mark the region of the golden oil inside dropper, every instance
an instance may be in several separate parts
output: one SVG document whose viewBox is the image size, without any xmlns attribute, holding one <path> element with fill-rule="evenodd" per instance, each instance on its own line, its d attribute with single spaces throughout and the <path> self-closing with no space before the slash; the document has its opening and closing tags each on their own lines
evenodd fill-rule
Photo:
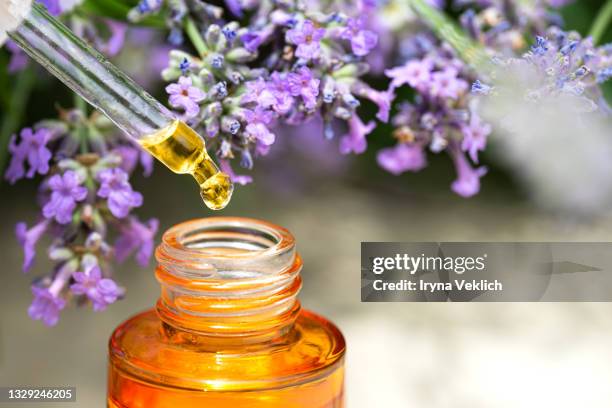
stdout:
<svg viewBox="0 0 612 408">
<path fill-rule="evenodd" d="M 220 171 L 208 154 L 204 140 L 196 132 L 183 122 L 175 119 L 169 126 L 143 138 L 139 142 L 142 147 L 167 166 L 172 171 L 179 174 L 191 174 L 200 186 L 201 196 L 205 203 L 210 209 L 219 210 L 227 206 L 232 196 L 233 186 L 228 175 Z"/>
</svg>

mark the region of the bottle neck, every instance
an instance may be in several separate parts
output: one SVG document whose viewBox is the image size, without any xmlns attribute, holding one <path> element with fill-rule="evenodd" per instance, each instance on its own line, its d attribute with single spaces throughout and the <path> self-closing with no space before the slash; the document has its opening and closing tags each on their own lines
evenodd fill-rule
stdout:
<svg viewBox="0 0 612 408">
<path fill-rule="evenodd" d="M 155 254 L 159 264 L 155 274 L 161 285 L 161 296 L 157 304 L 158 315 L 170 331 L 187 332 L 221 340 L 235 338 L 242 342 L 267 340 L 282 335 L 290 330 L 301 308 L 297 296 L 301 286 L 300 274 L 302 262 L 295 249 L 294 239 L 290 233 L 282 228 L 265 222 L 243 218 L 210 217 L 177 225 L 166 232 Z"/>
</svg>

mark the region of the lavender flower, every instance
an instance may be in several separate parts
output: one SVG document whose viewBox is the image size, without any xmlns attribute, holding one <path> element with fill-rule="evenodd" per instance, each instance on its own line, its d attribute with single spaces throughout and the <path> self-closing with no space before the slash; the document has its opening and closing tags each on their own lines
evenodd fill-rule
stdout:
<svg viewBox="0 0 612 408">
<path fill-rule="evenodd" d="M 16 143 L 16 136 L 12 137 L 9 150 L 12 154 L 12 159 L 5 177 L 12 183 L 25 176 L 31 179 L 36 173 L 43 174 L 47 174 L 49 170 L 49 162 L 52 155 L 47 145 L 51 139 L 52 134 L 48 129 L 42 128 L 35 132 L 30 128 L 25 128 L 20 132 L 21 142 L 18 146 Z M 23 162 L 27 160 L 30 168 L 26 174 Z"/>
<path fill-rule="evenodd" d="M 473 84 L 471 89 L 472 93 L 480 95 L 488 95 L 492 92 L 493 88 L 490 86 L 483 83 L 479 80 L 476 80 Z"/>
<path fill-rule="evenodd" d="M 98 179 L 101 183 L 97 195 L 108 199 L 108 208 L 115 217 L 120 218 L 124 218 L 128 215 L 132 208 L 142 206 L 143 198 L 140 193 L 134 191 L 128 181 L 128 174 L 120 168 L 112 168 L 101 171 L 98 175 Z"/>
<path fill-rule="evenodd" d="M 28 230 L 26 223 L 22 222 L 16 224 L 15 233 L 19 243 L 23 247 L 24 254 L 23 271 L 26 272 L 30 270 L 34 263 L 36 252 L 35 248 L 37 243 L 47 230 L 49 223 L 47 220 L 43 220 Z"/>
<path fill-rule="evenodd" d="M 38 242 L 46 235 L 53 239 L 47 253 L 54 265 L 43 276 L 36 278 L 32 290 L 34 298 L 28 312 L 32 319 L 41 320 L 47 325 L 57 325 L 60 313 L 73 297 L 77 304 L 92 303 L 95 310 L 101 310 L 122 296 L 124 292 L 111 277 L 110 263 L 127 251 L 136 251 L 138 263 L 146 264 L 152 253 L 154 236 L 157 230 L 157 220 L 141 225 L 135 216 L 129 214 L 133 208 L 142 205 L 142 196 L 131 188 L 128 178 L 139 163 L 147 175 L 152 171 L 152 157 L 119 135 L 108 120 L 96 113 L 89 116 L 81 110 L 60 109 L 60 119 L 50 119 L 42 121 L 32 128 L 26 128 L 11 138 L 8 149 L 12 156 L 4 177 L 12 183 L 24 177 L 33 178 L 37 173 L 44 176 L 40 186 L 41 194 L 42 220 L 29 228 L 25 222 L 17 223 L 14 232 L 24 252 L 23 271 L 32 271 Z M 83 15 L 66 21 L 78 35 L 108 55 L 115 55 L 124 45 L 127 28 L 125 24 L 94 15 L 85 9 Z M 58 15 L 67 13 L 80 4 L 82 0 L 43 1 L 52 13 Z M 132 243 L 115 252 L 107 242 L 116 233 L 120 234 L 119 243 L 128 229 L 133 231 Z M 12 55 L 11 70 L 21 69 L 26 61 L 24 54 L 13 45 L 8 46 Z M 187 86 L 178 89 L 196 105 L 205 94 L 200 88 Z M 170 99 L 193 112 L 193 106 L 178 96 Z M 144 0 L 140 6 L 161 7 L 162 0 Z M 186 84 L 186 78 L 175 86 Z M 95 264 L 97 269 L 90 269 Z"/>
<path fill-rule="evenodd" d="M 37 0 L 41 3 L 46 7 L 49 13 L 55 16 L 59 15 L 62 11 L 62 9 L 60 5 L 60 0 Z"/>
<path fill-rule="evenodd" d="M 477 164 L 479 152 L 486 147 L 487 137 L 492 128 L 482 121 L 469 105 L 469 83 L 473 82 L 461 62 L 456 59 L 452 50 L 442 47 L 427 50 L 421 57 L 407 62 L 403 66 L 387 70 L 386 74 L 392 79 L 390 90 L 408 84 L 418 93 L 414 103 L 404 103 L 393 119 L 395 128 L 394 135 L 398 141 L 397 147 L 381 150 L 378 155 L 378 164 L 391 173 L 397 175 L 407 171 L 418 171 L 426 166 L 424 146 L 436 154 L 447 150 L 455 162 L 459 176 L 451 187 L 454 192 L 464 197 L 471 197 L 479 191 L 481 178 L 486 172 L 484 168 L 473 170 L 461 151 L 456 151 L 455 144 L 470 153 L 470 158 Z"/>
<path fill-rule="evenodd" d="M 349 121 L 349 133 L 342 137 L 340 141 L 340 153 L 343 154 L 350 154 L 348 153 L 360 154 L 364 153 L 367 148 L 366 136 L 373 131 L 376 125 L 374 121 L 370 121 L 365 125 L 357 115 L 353 115 Z"/>
<path fill-rule="evenodd" d="M 263 43 L 264 39 L 263 35 L 256 32 L 250 32 L 243 34 L 240 39 L 243 43 L 246 50 L 252 53 L 257 53 L 259 46 Z"/>
<path fill-rule="evenodd" d="M 308 20 L 304 20 L 301 24 L 287 32 L 287 40 L 291 43 L 297 46 L 295 53 L 296 56 L 307 61 L 313 59 L 318 59 L 320 52 L 320 41 L 325 35 L 325 28 L 316 28 L 312 21 Z"/>
<path fill-rule="evenodd" d="M 203 101 L 206 96 L 200 89 L 192 85 L 192 80 L 188 77 L 180 77 L 177 84 L 172 84 L 166 87 L 166 92 L 170 95 L 169 102 L 172 107 L 184 109 L 184 118 L 188 119 L 197 116 L 200 110 L 198 103 Z"/>
<path fill-rule="evenodd" d="M 270 77 L 268 87 L 273 97 L 273 101 L 271 106 L 274 111 L 280 115 L 284 115 L 290 112 L 294 104 L 294 99 L 291 90 L 292 87 L 285 74 L 277 72 L 273 72 Z M 307 95 L 306 98 L 318 95 L 318 84 L 315 84 L 316 90 L 312 89 Z M 314 85 L 314 79 L 310 79 L 309 85 Z M 312 104 L 312 100 L 308 98 L 310 106 Z"/>
<path fill-rule="evenodd" d="M 18 180 L 24 177 L 25 173 L 24 161 L 26 157 L 23 150 L 16 142 L 16 137 L 17 136 L 13 135 L 10 140 L 9 144 L 8 149 L 11 154 L 11 161 L 6 172 L 4 176 L 6 180 L 13 184 Z"/>
<path fill-rule="evenodd" d="M 259 107 L 257 107 L 254 111 L 246 109 L 243 111 L 246 119 L 247 125 L 245 130 L 247 135 L 254 140 L 266 146 L 272 145 L 275 141 L 275 136 L 267 127 L 271 122 L 273 118 L 273 115 L 271 111 L 267 111 Z"/>
<path fill-rule="evenodd" d="M 486 167 L 481 167 L 474 169 L 469 163 L 462 152 L 460 152 L 458 148 L 453 148 L 451 151 L 451 155 L 455 163 L 457 178 L 451 185 L 452 190 L 459 195 L 466 198 L 472 197 L 478 193 L 480 189 L 480 178 L 487 173 Z"/>
<path fill-rule="evenodd" d="M 477 114 L 472 113 L 469 124 L 462 126 L 462 131 L 464 138 L 461 147 L 463 151 L 467 152 L 474 163 L 478 163 L 478 152 L 485 149 L 487 140 L 487 136 L 491 133 L 492 129 L 491 125 L 483 122 Z"/>
<path fill-rule="evenodd" d="M 268 109 L 273 106 L 276 102 L 276 98 L 269 86 L 267 82 L 262 78 L 257 79 L 246 83 L 246 93 L 242 98 L 242 102 L 246 104 L 253 102 L 257 105 L 264 109 Z"/>
<path fill-rule="evenodd" d="M 403 85 L 407 84 L 416 89 L 421 91 L 425 91 L 430 86 L 431 74 L 433 67 L 432 61 L 428 59 L 424 59 L 422 60 L 415 60 L 407 62 L 404 66 L 394 68 L 386 70 L 385 74 L 392 79 L 391 86 L 393 88 L 397 88 Z"/>
<path fill-rule="evenodd" d="M 152 156 L 143 150 L 134 146 L 128 145 L 119 145 L 112 151 L 119 156 L 121 161 L 120 168 L 126 173 L 131 174 L 136 168 L 139 163 L 143 169 L 143 174 L 146 178 L 152 174 L 154 165 Z"/>
<path fill-rule="evenodd" d="M 442 71 L 439 71 L 432 74 L 429 92 L 432 96 L 443 99 L 448 98 L 453 99 L 457 99 L 460 95 L 465 93 L 468 88 L 468 84 L 465 80 L 458 78 L 458 71 L 453 68 L 447 68 Z"/>
<path fill-rule="evenodd" d="M 111 279 L 103 278 L 100 268 L 97 264 L 93 264 L 84 272 L 74 272 L 73 277 L 75 282 L 70 287 L 71 292 L 76 295 L 84 295 L 91 300 L 94 311 L 103 311 L 111 304 L 115 302 L 123 294 L 123 290 Z"/>
<path fill-rule="evenodd" d="M 236 184 L 245 185 L 249 184 L 253 182 L 253 177 L 246 175 L 239 175 L 235 173 L 230 164 L 228 160 L 221 160 L 219 161 L 221 171 L 230 176 L 231 181 Z"/>
<path fill-rule="evenodd" d="M 140 266 L 147 266 L 150 258 L 153 252 L 154 244 L 154 238 L 159 226 L 159 221 L 156 219 L 150 219 L 146 224 L 142 223 L 135 217 L 130 217 L 125 224 L 120 227 L 120 235 L 115 244 L 115 254 L 118 261 L 121 262 L 125 261 L 132 253 L 136 253 L 136 260 Z"/>
<path fill-rule="evenodd" d="M 500 84 L 495 84 L 495 92 L 480 82 L 475 82 L 472 86 L 478 94 L 493 98 L 502 97 L 521 89 L 527 102 L 537 104 L 542 100 L 551 97 L 572 99 L 578 111 L 595 111 L 599 109 L 605 112 L 609 109 L 599 85 L 607 79 L 606 72 L 612 68 L 612 51 L 606 47 L 595 48 L 590 38 L 584 39 L 576 32 L 566 33 L 552 26 L 547 32 L 545 37 L 538 37 L 530 50 L 520 58 L 498 58 L 492 75 L 500 79 Z M 482 87 L 488 92 L 479 92 Z M 509 86 L 508 81 L 514 81 Z"/>
<path fill-rule="evenodd" d="M 61 224 L 67 224 L 72 220 L 73 212 L 76 207 L 77 202 L 82 201 L 87 197 L 88 189 L 82 186 L 83 180 L 76 172 L 69 170 L 62 175 L 58 174 L 51 177 L 48 182 L 49 187 L 52 191 L 50 200 L 43 208 L 43 216 L 48 219 L 53 219 Z"/>
<path fill-rule="evenodd" d="M 187 76 L 207 97 L 199 103 L 200 114 L 190 119 L 190 125 L 209 137 L 207 145 L 230 170 L 230 159 L 238 159 L 242 168 L 253 168 L 255 158 L 268 154 L 277 138 L 274 129 L 277 124 L 302 125 L 314 117 L 321 116 L 324 121 L 324 137 L 333 139 L 333 121 L 346 122 L 352 130 L 341 143 L 344 150 L 361 151 L 366 145 L 357 135 L 354 116 L 363 99 L 368 99 L 378 106 L 378 119 L 385 121 L 389 120 L 394 90 L 378 91 L 370 87 L 361 79 L 368 69 L 363 57 L 371 51 L 376 43 L 376 35 L 363 15 L 354 16 L 355 10 L 333 10 L 333 6 L 321 13 L 313 13 L 296 4 L 275 3 L 271 9 L 263 9 L 260 3 L 241 3 L 243 7 L 252 11 L 254 18 L 245 13 L 245 26 L 224 19 L 222 15 L 207 11 L 205 16 L 189 6 L 187 8 L 206 22 L 201 28 L 201 37 L 190 31 L 189 36 L 197 47 L 199 55 L 190 55 L 178 50 L 171 51 L 169 67 L 161 73 L 166 81 L 174 81 Z M 236 182 L 251 182 L 250 177 L 234 174 Z M 180 69 L 184 61 L 189 61 L 189 71 Z"/>
<path fill-rule="evenodd" d="M 117 55 L 123 48 L 125 42 L 128 26 L 124 23 L 112 20 L 106 20 L 106 24 L 110 32 L 110 37 L 105 41 L 98 41 L 97 49 L 110 57 Z"/>
<path fill-rule="evenodd" d="M 27 56 L 23 50 L 19 47 L 18 47 L 16 43 L 11 40 L 8 40 L 5 45 L 7 49 L 11 54 L 11 58 L 8 67 L 8 73 L 14 73 L 23 70 L 27 65 L 29 60 Z"/>
<path fill-rule="evenodd" d="M 28 310 L 29 316 L 34 320 L 42 320 L 45 325 L 50 326 L 54 326 L 58 323 L 60 310 L 63 310 L 66 305 L 66 301 L 62 298 L 53 293 L 49 289 L 33 286 L 31 289 L 34 296 L 34 299 Z"/>
<path fill-rule="evenodd" d="M 423 169 L 427 165 L 426 156 L 422 147 L 412 144 L 401 143 L 394 147 L 385 149 L 378 152 L 377 159 L 378 163 L 382 168 L 395 175 L 399 175 L 405 172 L 410 171 L 417 172 Z"/>
<path fill-rule="evenodd" d="M 347 22 L 347 26 L 341 33 L 341 38 L 350 41 L 353 53 L 358 56 L 362 57 L 367 55 L 377 44 L 378 40 L 377 34 L 369 30 L 365 29 L 365 19 L 361 17 L 359 18 L 349 18 Z"/>
<path fill-rule="evenodd" d="M 306 108 L 310 110 L 316 108 L 317 98 L 319 91 L 320 80 L 313 77 L 312 72 L 306 67 L 300 67 L 297 71 L 288 75 L 289 91 L 292 96 L 301 97 Z"/>
<path fill-rule="evenodd" d="M 377 105 L 378 109 L 376 116 L 380 121 L 385 123 L 389 121 L 391 107 L 394 100 L 396 96 L 393 87 L 391 87 L 386 91 L 382 92 L 366 87 L 362 94 L 371 101 Z"/>
</svg>

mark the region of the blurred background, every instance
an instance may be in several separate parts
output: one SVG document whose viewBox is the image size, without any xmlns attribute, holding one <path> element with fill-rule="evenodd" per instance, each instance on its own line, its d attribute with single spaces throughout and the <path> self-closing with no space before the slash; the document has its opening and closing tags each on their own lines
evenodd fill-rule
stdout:
<svg viewBox="0 0 612 408">
<path fill-rule="evenodd" d="M 469 201 L 456 196 L 448 188 L 454 177 L 450 160 L 431 158 L 431 165 L 421 173 L 394 177 L 375 166 L 374 149 L 356 158 L 340 157 L 315 131 L 290 128 L 268 158 L 257 162 L 253 185 L 238 188 L 231 204 L 222 214 L 262 218 L 290 229 L 296 237 L 304 261 L 302 305 L 330 318 L 342 329 L 348 341 L 347 374 L 348 407 L 543 407 L 608 406 L 612 396 L 612 351 L 609 346 L 612 335 L 612 305 L 604 303 L 476 304 L 361 304 L 360 299 L 360 241 L 612 241 L 612 214 L 604 213 L 589 217 L 573 217 L 537 206 L 511 168 L 498 167 L 485 159 L 491 173 L 483 179 L 482 193 Z M 77 407 L 96 407 L 104 405 L 106 389 L 106 348 L 109 335 L 120 322 L 142 310 L 153 306 L 160 291 L 153 274 L 154 260 L 147 269 L 128 263 L 117 267 L 115 279 L 128 290 L 126 298 L 102 313 L 93 313 L 90 308 L 66 308 L 57 327 L 49 328 L 29 319 L 26 311 L 31 301 L 30 285 L 32 276 L 50 266 L 42 255 L 30 275 L 21 274 L 22 252 L 13 232 L 16 221 L 36 219 L 38 211 L 35 182 L 21 182 L 14 186 L 0 182 L 0 257 L 3 267 L 0 289 L 0 386 L 77 386 Z M 191 178 L 176 176 L 158 165 L 149 179 L 137 176 L 132 184 L 146 199 L 138 214 L 144 218 L 159 217 L 162 231 L 183 220 L 213 215 L 202 204 Z M 53 79 L 35 81 L 19 126 L 32 123 L 55 112 L 51 100 L 70 107 L 71 94 Z M 602 1 L 580 1 L 564 10 L 568 28 L 587 29 Z M 368 139 L 375 146 L 388 139 L 383 126 Z M 0 89 L 6 90 L 13 79 L 1 68 Z M 2 99 L 5 107 L 20 97 L 3 92 Z M 123 67 L 135 69 L 132 61 L 118 61 Z M 153 78 L 146 88 L 158 89 Z M 1 54 L 0 64 L 7 63 L 7 55 Z"/>
</svg>

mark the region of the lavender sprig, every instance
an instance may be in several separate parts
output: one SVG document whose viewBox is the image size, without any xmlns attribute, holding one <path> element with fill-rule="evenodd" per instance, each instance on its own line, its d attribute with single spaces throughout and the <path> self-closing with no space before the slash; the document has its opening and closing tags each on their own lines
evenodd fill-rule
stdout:
<svg viewBox="0 0 612 408">
<path fill-rule="evenodd" d="M 101 310 L 122 296 L 124 291 L 111 278 L 110 262 L 118 252 L 125 259 L 125 251 L 143 249 L 146 253 L 137 257 L 141 264 L 146 264 L 152 251 L 152 234 L 144 241 L 133 245 L 132 230 L 143 225 L 129 212 L 142 204 L 142 195 L 133 191 L 128 181 L 128 174 L 134 170 L 136 157 L 141 156 L 145 167 L 153 165 L 150 158 L 123 139 L 115 138 L 102 139 L 101 135 L 111 130 L 106 121 L 96 114 L 89 118 L 83 118 L 79 111 L 62 111 L 61 120 L 44 122 L 35 127 L 36 131 L 24 128 L 19 139 L 13 138 L 13 154 L 6 178 L 14 182 L 35 172 L 46 175 L 41 185 L 41 200 L 42 212 L 40 221 L 28 229 L 25 223 L 19 223 L 15 231 L 24 251 L 24 273 L 33 268 L 36 244 L 45 235 L 53 238 L 48 257 L 57 263 L 51 274 L 36 281 L 33 286 L 34 299 L 30 312 L 31 317 L 52 325 L 57 322 L 59 312 L 71 297 L 92 300 L 95 310 Z M 119 236 L 115 250 L 107 241 L 111 237 L 109 227 L 114 228 Z M 150 221 L 152 233 L 157 229 L 157 221 Z"/>
<path fill-rule="evenodd" d="M 234 174 L 229 162 L 236 158 L 243 168 L 252 169 L 256 157 L 266 155 L 276 141 L 275 124 L 299 125 L 317 116 L 324 119 L 327 139 L 333 139 L 332 121 L 346 122 L 347 133 L 340 138 L 340 153 L 363 153 L 367 146 L 366 137 L 375 128 L 375 122 L 361 120 L 356 111 L 366 99 L 379 106 L 378 119 L 388 121 L 393 92 L 381 92 L 370 87 L 362 78 L 369 70 L 364 58 L 377 46 L 378 36 L 367 27 L 367 16 L 349 15 L 340 10 L 307 10 L 292 1 L 278 4 L 234 2 L 228 15 L 224 16 L 221 9 L 206 3 L 195 5 L 188 3 L 166 2 L 173 17 L 172 28 L 180 18 L 185 37 L 189 39 L 199 55 L 177 50 L 170 52 L 170 65 L 162 74 L 165 80 L 172 82 L 167 88 L 170 105 L 180 110 L 181 117 L 208 138 L 207 144 L 213 149 L 235 182 L 249 182 L 250 178 Z M 130 13 L 134 19 L 162 9 L 162 2 L 152 7 L 144 2 Z M 253 16 L 247 23 L 223 19 L 239 15 L 246 7 Z"/>
<path fill-rule="evenodd" d="M 110 136 L 112 129 L 107 120 L 96 114 L 86 119 L 79 110 L 61 111 L 60 120 L 40 122 L 33 129 L 27 128 L 12 138 L 11 148 L 13 155 L 5 177 L 11 184 L 23 178 L 40 174 L 44 176 L 40 189 L 42 213 L 39 221 L 29 228 L 23 221 L 17 224 L 16 235 L 24 251 L 23 272 L 29 272 L 34 266 L 37 244 L 45 235 L 53 240 L 47 254 L 56 265 L 49 274 L 36 280 L 31 288 L 35 298 L 29 310 L 30 318 L 41 320 L 49 326 L 58 322 L 60 312 L 72 297 L 79 303 L 90 301 L 96 311 L 102 310 L 123 296 L 124 291 L 112 278 L 111 261 L 124 261 L 130 253 L 137 252 L 136 259 L 142 265 L 146 265 L 152 253 L 154 237 L 158 224 L 154 219 L 144 224 L 131 214 L 132 210 L 142 205 L 142 196 L 133 190 L 128 179 L 135 168 L 139 156 L 146 173 L 151 173 L 152 158 L 122 138 Z M 114 248 L 109 242 L 113 236 L 117 236 Z"/>
</svg>

